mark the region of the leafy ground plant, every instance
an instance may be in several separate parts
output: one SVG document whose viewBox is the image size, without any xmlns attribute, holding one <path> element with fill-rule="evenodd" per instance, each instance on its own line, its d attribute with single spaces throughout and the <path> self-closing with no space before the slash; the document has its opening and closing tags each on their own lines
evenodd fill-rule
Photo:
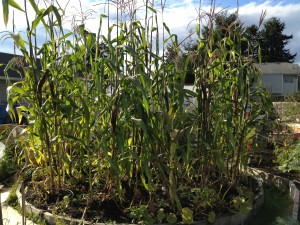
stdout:
<svg viewBox="0 0 300 225">
<path fill-rule="evenodd" d="M 278 163 L 279 167 L 278 165 L 279 170 L 283 171 L 284 172 L 295 172 L 299 173 L 300 171 L 300 166 L 299 162 L 300 158 L 300 146 L 299 142 L 286 146 L 277 146 L 275 150 L 276 159 L 274 160 Z"/>
<path fill-rule="evenodd" d="M 0 181 L 2 184 L 5 180 L 8 184 L 10 183 L 9 179 L 11 179 L 15 173 L 16 173 L 19 168 L 17 157 L 18 153 L 20 150 L 18 147 L 18 145 L 11 136 L 11 127 L 7 126 L 9 127 L 5 127 L 5 129 L 1 129 L 0 140 Z"/>
</svg>

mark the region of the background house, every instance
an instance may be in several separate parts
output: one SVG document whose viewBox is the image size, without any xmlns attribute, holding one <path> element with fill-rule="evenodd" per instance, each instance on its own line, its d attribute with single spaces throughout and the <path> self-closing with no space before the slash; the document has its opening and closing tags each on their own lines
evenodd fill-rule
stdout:
<svg viewBox="0 0 300 225">
<path fill-rule="evenodd" d="M 18 59 L 23 59 L 21 58 L 23 57 L 12 54 L 0 52 L 0 104 L 6 103 L 7 101 L 6 88 L 7 90 L 7 78 L 4 72 L 5 68 L 9 62 L 13 59 L 17 62 Z M 8 71 L 8 75 L 9 81 L 13 83 L 22 79 L 19 73 L 14 70 L 10 69 Z"/>
<path fill-rule="evenodd" d="M 15 55 L 7 53 L 4 53 L 0 52 L 0 124 L 10 123 L 11 121 L 10 117 L 6 111 L 7 101 L 7 94 L 6 92 L 8 83 L 7 78 L 8 78 L 10 84 L 18 81 L 21 80 L 21 76 L 17 71 L 10 69 L 8 71 L 8 77 L 5 75 L 4 71 L 6 67 L 9 62 L 13 62 L 14 64 L 14 68 L 16 68 L 18 64 L 18 60 L 20 62 L 22 61 L 22 57 Z"/>
<path fill-rule="evenodd" d="M 271 94 L 275 96 L 285 96 L 298 92 L 298 82 L 300 74 L 300 68 L 298 64 L 286 63 L 262 63 L 261 65 L 257 64 L 256 65 L 257 68 L 261 69 L 262 73 L 262 83 L 264 87 L 268 88 Z"/>
</svg>

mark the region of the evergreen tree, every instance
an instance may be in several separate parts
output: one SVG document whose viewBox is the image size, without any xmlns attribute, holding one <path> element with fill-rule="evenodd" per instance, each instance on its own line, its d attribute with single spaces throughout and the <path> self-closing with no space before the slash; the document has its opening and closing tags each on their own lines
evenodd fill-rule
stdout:
<svg viewBox="0 0 300 225">
<path fill-rule="evenodd" d="M 233 38 L 232 36 L 237 29 L 243 29 L 243 26 L 236 13 L 233 13 L 229 15 L 227 11 L 223 11 L 220 13 L 215 15 L 214 22 L 214 27 L 213 34 L 217 44 L 218 40 L 220 40 L 225 37 L 228 37 Z M 207 39 L 209 35 L 209 32 L 208 34 L 209 28 L 205 25 L 202 31 L 202 35 L 203 39 Z"/>
<path fill-rule="evenodd" d="M 265 22 L 261 31 L 260 32 L 260 37 L 259 41 L 261 48 L 262 62 L 290 62 L 290 63 L 294 62 L 296 55 L 297 54 L 291 54 L 289 50 L 285 48 L 288 43 L 289 40 L 293 38 L 293 35 L 287 35 L 283 34 L 283 32 L 285 28 L 285 23 L 280 21 L 281 20 L 275 17 L 272 17 L 272 18 Z"/>
<path fill-rule="evenodd" d="M 243 54 L 247 55 L 250 53 L 248 52 L 252 52 L 252 59 L 253 57 L 256 61 L 257 60 L 258 52 L 258 46 L 260 38 L 260 33 L 259 28 L 257 25 L 253 24 L 245 28 L 244 31 L 243 35 L 248 41 L 250 45 L 246 44 L 245 42 L 243 46 L 242 45 L 243 51 L 242 49 Z M 253 49 L 249 49 L 249 47 L 251 48 Z"/>
<path fill-rule="evenodd" d="M 166 48 L 166 55 L 165 62 L 168 64 L 174 64 L 177 70 L 181 71 L 181 70 L 185 69 L 186 74 L 185 79 L 185 84 L 194 84 L 195 78 L 194 71 L 196 63 L 196 61 L 198 57 L 193 54 L 196 53 L 197 49 L 197 43 L 193 42 L 188 42 L 183 45 L 183 48 L 169 44 Z M 186 69 L 185 67 L 185 63 L 187 63 Z M 188 60 L 187 62 L 185 61 Z"/>
</svg>

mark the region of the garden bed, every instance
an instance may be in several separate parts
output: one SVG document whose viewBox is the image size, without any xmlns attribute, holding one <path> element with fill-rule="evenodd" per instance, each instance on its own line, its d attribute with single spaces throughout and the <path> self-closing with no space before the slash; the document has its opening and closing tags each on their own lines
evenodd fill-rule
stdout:
<svg viewBox="0 0 300 225">
<path fill-rule="evenodd" d="M 51 197 L 53 202 L 38 206 L 34 205 L 34 197 L 32 191 L 30 195 L 23 198 L 21 192 L 21 185 L 17 192 L 20 205 L 22 205 L 22 198 L 26 208 L 26 212 L 32 213 L 44 219 L 48 224 L 53 225 L 59 221 L 68 224 L 94 224 L 101 225 L 113 223 L 122 224 L 132 224 L 126 212 L 120 210 L 120 208 L 113 200 L 100 203 L 98 199 L 94 199 L 93 203 L 88 207 L 82 202 L 75 205 L 68 205 L 67 215 L 60 215 L 55 212 L 58 205 L 61 205 L 63 199 L 70 198 L 75 198 L 74 193 L 70 190 L 62 190 L 58 195 L 58 192 L 55 196 L 51 195 L 47 196 L 49 201 Z M 218 213 L 217 217 L 214 219 L 213 224 L 220 225 L 238 225 L 243 224 L 250 220 L 263 206 L 264 199 L 262 186 L 262 182 L 256 180 L 255 191 L 255 196 L 253 200 L 253 205 L 251 206 L 251 210 L 247 210 L 243 212 L 233 213 L 227 210 Z M 211 223 L 206 219 L 197 218 L 193 224 L 200 225 L 205 225 Z M 105 221 L 94 219 L 102 216 L 105 214 L 111 218 L 107 217 Z M 84 215 L 90 215 L 90 218 L 95 217 L 90 221 L 86 220 Z M 229 191 L 230 194 L 235 191 Z M 220 205 L 215 206 L 220 208 Z M 251 185 L 255 185 L 252 182 Z M 54 198 L 56 201 L 54 204 Z M 31 189 L 27 187 L 26 189 Z"/>
</svg>

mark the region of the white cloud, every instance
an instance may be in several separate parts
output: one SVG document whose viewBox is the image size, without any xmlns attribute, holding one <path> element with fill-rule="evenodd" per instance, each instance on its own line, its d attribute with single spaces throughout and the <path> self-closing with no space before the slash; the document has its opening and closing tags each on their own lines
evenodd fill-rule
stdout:
<svg viewBox="0 0 300 225">
<path fill-rule="evenodd" d="M 292 54 L 297 53 L 297 56 L 294 62 L 300 64 L 300 32 L 299 28 L 300 14 L 300 3 L 288 4 L 284 4 L 280 2 L 274 5 L 271 1 L 267 1 L 260 4 L 257 4 L 253 2 L 246 5 L 240 7 L 239 11 L 240 19 L 244 22 L 246 26 L 252 24 L 258 24 L 259 18 L 262 11 L 265 10 L 267 11 L 265 21 L 272 17 L 276 17 L 286 24 L 285 30 L 282 32 L 287 35 L 293 35 L 293 38 L 286 47 L 290 50 Z"/>
</svg>

